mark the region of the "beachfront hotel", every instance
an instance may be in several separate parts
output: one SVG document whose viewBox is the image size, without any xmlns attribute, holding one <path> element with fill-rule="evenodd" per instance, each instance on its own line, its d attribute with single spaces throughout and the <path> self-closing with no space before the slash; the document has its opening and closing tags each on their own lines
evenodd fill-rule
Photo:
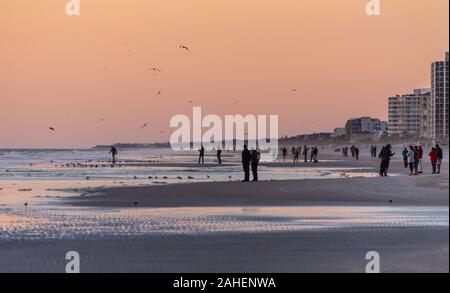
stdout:
<svg viewBox="0 0 450 293">
<path fill-rule="evenodd" d="M 388 119 L 389 127 L 388 132 L 389 136 L 403 136 L 424 137 L 428 137 L 429 121 L 429 103 L 431 95 L 431 89 L 416 89 L 412 94 L 400 95 L 389 97 L 388 114 Z"/>
<path fill-rule="evenodd" d="M 446 52 L 445 59 L 444 61 L 437 61 L 432 63 L 431 70 L 431 88 L 430 111 L 430 122 L 429 136 L 432 138 L 440 138 L 449 139 L 449 65 L 449 52 Z"/>
</svg>

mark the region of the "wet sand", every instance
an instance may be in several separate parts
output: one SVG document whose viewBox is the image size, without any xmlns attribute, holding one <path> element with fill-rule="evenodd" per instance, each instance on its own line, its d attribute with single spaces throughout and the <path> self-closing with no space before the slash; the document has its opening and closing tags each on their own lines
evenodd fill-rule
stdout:
<svg viewBox="0 0 450 293">
<path fill-rule="evenodd" d="M 449 232 L 447 211 L 446 216 L 447 226 L 399 226 L 395 222 L 381 226 L 345 226 L 332 229 L 277 231 L 270 230 L 213 232 L 205 233 L 127 236 L 105 236 L 98 239 L 65 239 L 61 234 L 61 240 L 21 240 L 0 242 L 0 272 L 63 272 L 65 265 L 65 252 L 75 250 L 81 254 L 81 272 L 358 272 L 363 273 L 366 265 L 365 254 L 373 249 L 381 254 L 381 272 L 449 272 Z M 403 176 L 364 178 L 316 179 L 280 181 L 267 181 L 256 183 L 224 182 L 186 183 L 159 186 L 119 187 L 88 190 L 85 196 L 64 197 L 59 200 L 59 205 L 100 211 L 111 208 L 120 212 L 165 208 L 186 208 L 239 207 L 250 212 L 257 207 L 334 206 L 399 207 L 403 208 L 428 206 L 448 208 L 448 164 L 444 164 L 443 175 Z M 369 159 L 340 161 L 339 157 L 332 154 L 321 157 L 331 161 L 318 164 L 317 168 L 370 167 L 360 172 L 375 172 L 379 161 Z M 300 168 L 313 165 L 294 165 L 288 162 L 264 164 L 273 168 Z M 399 160 L 392 161 L 391 172 L 398 174 L 407 173 Z M 261 221 L 277 221 L 273 218 L 261 218 Z"/>
<path fill-rule="evenodd" d="M 80 252 L 81 264 L 81 272 L 149 272 L 160 273 L 165 272 L 180 273 L 206 272 L 269 273 L 288 272 L 292 273 L 333 272 L 341 272 L 364 273 L 366 264 L 365 256 L 368 251 L 376 251 L 380 254 L 381 272 L 389 273 L 396 272 L 449 272 L 449 229 L 415 229 L 379 228 L 375 229 L 278 233 L 217 234 L 189 236 L 184 235 L 172 236 L 156 236 L 133 239 L 122 239 L 118 238 L 93 241 L 53 241 L 19 242 L 2 245 L 2 256 L 0 260 L 0 272 L 64 272 L 66 262 L 64 257 L 67 251 L 74 250 Z"/>
</svg>

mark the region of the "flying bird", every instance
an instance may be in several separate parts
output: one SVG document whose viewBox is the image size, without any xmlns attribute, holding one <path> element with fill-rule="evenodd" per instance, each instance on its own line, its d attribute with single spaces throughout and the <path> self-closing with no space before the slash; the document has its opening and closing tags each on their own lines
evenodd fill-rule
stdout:
<svg viewBox="0 0 450 293">
<path fill-rule="evenodd" d="M 187 51 L 191 51 L 190 50 L 187 46 L 182 45 L 181 44 L 179 48 L 183 49 Z"/>
<path fill-rule="evenodd" d="M 151 71 L 162 73 L 161 72 L 163 71 L 158 68 L 152 67 L 154 68 L 149 68 L 146 70 Z"/>
<path fill-rule="evenodd" d="M 160 90 L 154 95 L 157 96 L 162 94 L 162 90 Z"/>
<path fill-rule="evenodd" d="M 141 129 L 142 129 L 148 126 L 148 123 L 143 123 L 145 124 L 141 125 Z"/>
<path fill-rule="evenodd" d="M 49 130 L 54 131 L 55 131 L 55 128 L 53 127 L 49 127 Z"/>
<path fill-rule="evenodd" d="M 98 120 L 98 122 L 102 122 L 106 121 L 106 118 L 102 118 Z"/>
</svg>

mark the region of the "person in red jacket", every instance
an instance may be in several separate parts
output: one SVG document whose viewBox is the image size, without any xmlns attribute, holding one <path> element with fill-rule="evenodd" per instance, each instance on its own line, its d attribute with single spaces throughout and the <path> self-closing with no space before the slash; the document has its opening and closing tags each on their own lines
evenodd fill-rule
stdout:
<svg viewBox="0 0 450 293">
<path fill-rule="evenodd" d="M 432 166 L 432 170 L 433 174 L 436 174 L 437 160 L 438 162 L 438 155 L 439 155 L 437 150 L 434 146 L 429 154 L 429 155 L 431 162 Z"/>
</svg>

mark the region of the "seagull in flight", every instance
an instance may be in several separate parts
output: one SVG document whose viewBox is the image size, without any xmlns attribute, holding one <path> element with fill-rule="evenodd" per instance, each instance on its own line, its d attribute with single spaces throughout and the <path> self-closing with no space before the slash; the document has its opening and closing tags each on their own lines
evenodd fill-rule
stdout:
<svg viewBox="0 0 450 293">
<path fill-rule="evenodd" d="M 141 125 L 141 129 L 142 129 L 148 126 L 148 123 L 143 123 L 145 124 Z"/>
<path fill-rule="evenodd" d="M 54 131 L 55 131 L 55 128 L 53 127 L 49 127 L 49 130 Z"/>
<path fill-rule="evenodd" d="M 162 94 L 162 90 L 159 90 L 155 95 L 157 96 Z"/>
<path fill-rule="evenodd" d="M 178 47 L 187 51 L 191 51 L 190 50 L 187 46 L 181 45 Z"/>
<path fill-rule="evenodd" d="M 161 72 L 163 71 L 157 68 L 153 67 L 154 68 L 149 68 L 146 70 L 151 71 L 162 73 Z"/>
<path fill-rule="evenodd" d="M 102 118 L 98 120 L 98 122 L 102 122 L 106 121 L 106 118 Z"/>
</svg>

